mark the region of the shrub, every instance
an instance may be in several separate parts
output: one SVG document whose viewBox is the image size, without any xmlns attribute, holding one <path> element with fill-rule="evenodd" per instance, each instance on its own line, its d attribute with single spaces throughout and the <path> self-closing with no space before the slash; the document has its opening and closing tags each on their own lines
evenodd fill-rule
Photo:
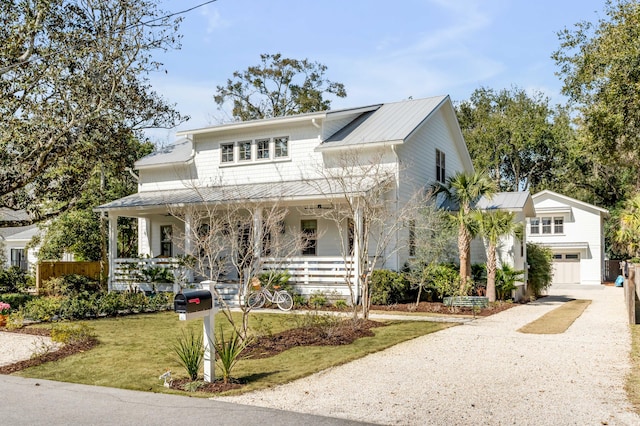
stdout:
<svg viewBox="0 0 640 426">
<path fill-rule="evenodd" d="M 407 298 L 407 294 L 410 286 L 409 280 L 402 274 L 394 271 L 383 269 L 378 270 L 374 270 L 371 275 L 370 287 L 371 295 L 371 303 L 378 305 L 385 305 L 404 302 Z"/>
<path fill-rule="evenodd" d="M 72 296 L 84 293 L 91 293 L 99 291 L 100 287 L 98 281 L 91 278 L 75 274 L 71 274 L 60 277 L 54 277 L 47 280 L 42 283 L 41 292 L 46 295 L 51 296 Z"/>
<path fill-rule="evenodd" d="M 309 306 L 315 308 L 315 309 L 326 306 L 328 304 L 328 300 L 325 294 L 322 292 L 318 290 L 319 291 L 314 291 L 309 298 L 308 302 Z"/>
<path fill-rule="evenodd" d="M 249 340 L 242 340 L 234 328 L 228 341 L 225 337 L 222 326 L 220 328 L 219 337 L 216 337 L 214 342 L 212 342 L 218 357 L 218 364 L 222 373 L 223 383 L 227 384 L 231 377 L 231 373 L 236 364 L 239 360 L 241 354 L 250 342 Z"/>
<path fill-rule="evenodd" d="M 0 269 L 0 293 L 15 293 L 24 291 L 32 285 L 32 278 L 23 270 L 16 266 L 12 266 L 6 269 Z"/>
<path fill-rule="evenodd" d="M 9 293 L 5 294 L 0 294 L 0 301 L 7 303 L 11 305 L 13 309 L 18 309 L 25 305 L 29 301 L 33 299 L 32 295 L 25 293 Z"/>
<path fill-rule="evenodd" d="M 38 297 L 26 303 L 23 309 L 25 318 L 35 321 L 50 321 L 59 315 L 62 303 L 62 299 L 57 297 Z"/>
<path fill-rule="evenodd" d="M 455 266 L 448 264 L 437 264 L 435 265 L 430 265 L 428 271 L 428 278 L 429 286 L 433 288 L 437 293 L 439 299 L 443 299 L 445 297 L 455 295 L 460 291 L 460 280 L 459 273 Z"/>
<path fill-rule="evenodd" d="M 336 300 L 334 304 L 334 307 L 339 310 L 346 310 L 348 307 L 348 305 L 346 301 L 342 299 L 338 299 L 340 300 Z"/>
<path fill-rule="evenodd" d="M 51 339 L 55 342 L 66 344 L 84 343 L 95 339 L 95 330 L 86 324 L 76 324 L 60 323 L 53 326 L 51 330 Z"/>
<path fill-rule="evenodd" d="M 203 339 L 201 333 L 197 333 L 192 330 L 188 333 L 183 330 L 182 335 L 174 346 L 174 352 L 177 354 L 179 363 L 185 368 L 190 379 L 194 382 L 197 378 L 199 369 L 203 362 L 204 358 Z"/>
<path fill-rule="evenodd" d="M 291 274 L 287 271 L 281 271 L 273 270 L 268 272 L 263 273 L 258 276 L 260 282 L 263 287 L 271 288 L 275 285 L 280 287 L 285 290 L 290 290 L 290 285 L 288 284 Z"/>
<path fill-rule="evenodd" d="M 531 243 L 527 243 L 527 264 L 529 265 L 527 287 L 530 297 L 535 298 L 539 297 L 541 293 L 550 287 L 553 278 L 552 261 L 552 253 L 551 249 L 543 247 L 537 244 Z"/>
<path fill-rule="evenodd" d="M 524 271 L 517 270 L 506 264 L 496 270 L 496 295 L 498 300 L 504 300 L 511 299 L 511 292 L 516 289 L 515 282 L 518 281 L 522 281 L 524 276 Z"/>
</svg>

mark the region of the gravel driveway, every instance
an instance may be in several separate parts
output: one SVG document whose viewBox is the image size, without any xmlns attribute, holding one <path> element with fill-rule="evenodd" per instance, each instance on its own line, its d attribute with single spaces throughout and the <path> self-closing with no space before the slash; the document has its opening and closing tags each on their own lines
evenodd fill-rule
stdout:
<svg viewBox="0 0 640 426">
<path fill-rule="evenodd" d="M 600 286 L 586 288 L 570 286 L 550 290 L 550 296 L 533 303 L 516 307 L 493 316 L 480 319 L 412 340 L 358 360 L 282 386 L 234 397 L 214 398 L 218 400 L 384 424 L 422 425 L 427 424 L 458 425 L 478 424 L 553 425 L 639 425 L 640 417 L 631 411 L 623 387 L 629 368 L 630 333 L 626 320 L 622 288 Z M 583 314 L 565 333 L 558 335 L 533 335 L 517 333 L 517 329 L 562 304 L 563 296 L 594 300 Z"/>
</svg>

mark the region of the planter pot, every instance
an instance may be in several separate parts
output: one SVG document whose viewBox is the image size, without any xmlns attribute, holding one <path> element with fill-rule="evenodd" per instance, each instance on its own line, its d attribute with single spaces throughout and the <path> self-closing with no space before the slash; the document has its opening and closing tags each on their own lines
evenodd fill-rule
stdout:
<svg viewBox="0 0 640 426">
<path fill-rule="evenodd" d="M 5 327 L 8 319 L 8 315 L 0 315 L 0 327 Z"/>
</svg>

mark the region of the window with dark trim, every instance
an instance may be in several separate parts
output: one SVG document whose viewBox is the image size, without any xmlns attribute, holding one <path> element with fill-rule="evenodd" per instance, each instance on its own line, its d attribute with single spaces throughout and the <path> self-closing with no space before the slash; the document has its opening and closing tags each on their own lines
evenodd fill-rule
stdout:
<svg viewBox="0 0 640 426">
<path fill-rule="evenodd" d="M 317 220 L 301 220 L 301 230 L 303 235 L 304 241 L 303 239 L 304 245 L 302 252 L 303 255 L 316 255 L 317 250 Z"/>
<path fill-rule="evenodd" d="M 445 183 L 446 177 L 446 166 L 445 153 L 436 148 L 436 181 L 438 182 Z"/>
<path fill-rule="evenodd" d="M 28 268 L 28 264 L 25 249 L 20 249 L 12 248 L 10 253 L 11 259 L 11 266 L 17 267 L 21 270 L 26 271 Z"/>
<path fill-rule="evenodd" d="M 173 253 L 172 240 L 172 233 L 173 229 L 172 225 L 166 225 L 160 227 L 161 246 L 160 247 L 160 256 L 165 257 L 172 257 Z"/>
</svg>

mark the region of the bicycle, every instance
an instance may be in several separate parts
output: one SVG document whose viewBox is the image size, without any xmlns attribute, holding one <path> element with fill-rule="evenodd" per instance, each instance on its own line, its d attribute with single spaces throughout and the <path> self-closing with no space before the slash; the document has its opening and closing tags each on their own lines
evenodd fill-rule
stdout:
<svg viewBox="0 0 640 426">
<path fill-rule="evenodd" d="M 289 311 L 293 306 L 293 297 L 285 290 L 279 290 L 280 286 L 273 286 L 274 289 L 273 294 L 267 287 L 260 287 L 249 294 L 247 298 L 247 305 L 252 308 L 262 308 L 267 301 L 271 303 L 276 304 L 280 310 Z"/>
</svg>

